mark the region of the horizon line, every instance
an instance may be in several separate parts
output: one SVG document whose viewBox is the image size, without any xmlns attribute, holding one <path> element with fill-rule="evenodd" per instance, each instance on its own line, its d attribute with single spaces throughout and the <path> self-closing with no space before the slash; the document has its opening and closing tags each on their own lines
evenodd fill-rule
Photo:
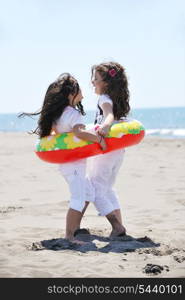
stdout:
<svg viewBox="0 0 185 300">
<path fill-rule="evenodd" d="M 185 108 L 185 104 L 184 106 L 180 105 L 182 106 L 164 106 L 148 107 L 135 107 L 130 109 L 130 110 L 141 109 L 162 109 L 177 108 Z M 20 112 L 1 112 L 0 110 L 0 114 L 18 114 L 22 112 L 18 111 Z M 86 111 L 96 111 L 96 107 L 95 109 L 90 108 L 92 109 L 86 109 Z"/>
</svg>

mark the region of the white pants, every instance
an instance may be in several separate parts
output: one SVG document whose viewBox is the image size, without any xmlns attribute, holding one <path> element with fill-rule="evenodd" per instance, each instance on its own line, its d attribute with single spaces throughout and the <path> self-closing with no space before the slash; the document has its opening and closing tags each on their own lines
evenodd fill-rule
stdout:
<svg viewBox="0 0 185 300">
<path fill-rule="evenodd" d="M 86 176 L 86 159 L 81 159 L 76 161 L 68 163 L 60 164 L 59 166 L 59 170 L 61 174 L 62 174 L 69 186 L 70 194 L 71 194 L 70 199 L 70 208 L 82 212 L 83 209 L 85 205 L 85 201 L 89 201 L 94 202 L 94 188 L 93 188 L 91 183 L 87 177 Z"/>
<path fill-rule="evenodd" d="M 104 154 L 95 156 L 87 159 L 87 171 L 88 177 L 92 184 L 95 190 L 95 199 L 94 203 L 96 208 L 100 214 L 100 215 L 104 216 L 108 214 L 117 209 L 120 209 L 120 205 L 116 194 L 113 188 L 117 174 L 121 166 L 123 160 L 125 149 L 120 149 Z"/>
</svg>

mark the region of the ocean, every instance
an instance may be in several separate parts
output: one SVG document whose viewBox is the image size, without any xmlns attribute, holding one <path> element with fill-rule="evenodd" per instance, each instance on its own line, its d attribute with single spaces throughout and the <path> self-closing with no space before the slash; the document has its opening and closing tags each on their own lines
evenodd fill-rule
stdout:
<svg viewBox="0 0 185 300">
<path fill-rule="evenodd" d="M 185 106 L 183 107 L 177 107 L 155 108 L 133 109 L 128 117 L 128 118 L 135 119 L 141 122 L 144 126 L 146 130 L 146 135 L 156 136 L 164 138 L 185 138 Z M 18 118 L 16 114 L 0 114 L 0 132 L 24 132 L 29 131 L 35 128 L 37 124 L 37 120 L 28 117 L 22 118 Z M 85 118 L 85 123 L 89 124 L 93 123 L 95 115 L 95 111 L 87 111 Z"/>
</svg>

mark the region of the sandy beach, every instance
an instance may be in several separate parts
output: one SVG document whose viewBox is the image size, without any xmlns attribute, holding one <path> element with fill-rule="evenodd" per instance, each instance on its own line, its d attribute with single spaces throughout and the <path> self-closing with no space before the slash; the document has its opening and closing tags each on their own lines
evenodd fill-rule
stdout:
<svg viewBox="0 0 185 300">
<path fill-rule="evenodd" d="M 0 263 L 0 278 L 27 277 L 58 277 L 62 278 L 71 277 L 77 277 L 81 278 L 92 277 L 98 278 L 103 277 L 185 277 L 185 175 L 185 139 L 163 139 L 151 137 L 147 137 L 138 145 L 127 148 L 125 158 L 115 185 L 121 202 L 124 224 L 127 229 L 127 236 L 114 239 L 108 239 L 111 228 L 105 217 L 99 217 L 92 203 L 88 208 L 81 226 L 90 230 L 91 235 L 84 235 L 79 238 L 89 241 L 88 245 L 82 246 L 74 246 L 64 240 L 65 224 L 65 218 L 68 207 L 69 191 L 66 183 L 59 173 L 57 165 L 43 162 L 33 153 L 36 137 L 24 133 L 0 133 L 0 171 L 1 175 L 0 188 L 0 232 L 1 240 Z"/>
</svg>

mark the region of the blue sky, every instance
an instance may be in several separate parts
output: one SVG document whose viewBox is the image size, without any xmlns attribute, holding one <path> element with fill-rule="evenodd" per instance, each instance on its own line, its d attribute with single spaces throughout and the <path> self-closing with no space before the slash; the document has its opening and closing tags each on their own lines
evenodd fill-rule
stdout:
<svg viewBox="0 0 185 300">
<path fill-rule="evenodd" d="M 72 0 L 68 1 L 60 0 L 0 0 L 0 104 L 0 113 L 25 111 L 32 112 L 40 108 L 48 85 L 62 72 L 70 72 L 79 80 L 84 96 L 83 104 L 86 110 L 95 108 L 97 98 L 93 93 L 90 81 L 90 70 L 92 65 L 105 61 L 114 60 L 125 66 L 128 78 L 131 96 L 130 103 L 132 108 L 178 106 L 185 106 L 185 1 L 181 0 L 92 0 Z"/>
</svg>

